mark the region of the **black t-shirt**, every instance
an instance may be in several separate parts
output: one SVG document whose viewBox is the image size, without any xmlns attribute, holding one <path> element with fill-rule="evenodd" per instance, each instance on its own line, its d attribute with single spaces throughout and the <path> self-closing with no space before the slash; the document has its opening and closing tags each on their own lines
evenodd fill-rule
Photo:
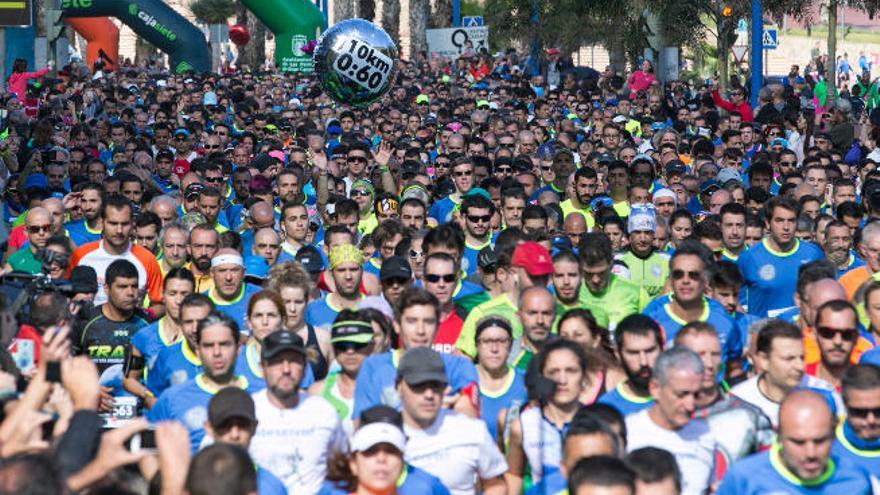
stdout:
<svg viewBox="0 0 880 495">
<path fill-rule="evenodd" d="M 97 366 L 100 374 L 112 365 L 123 365 L 130 340 L 136 331 L 150 323 L 151 319 L 146 313 L 139 309 L 135 311 L 128 320 L 120 322 L 111 320 L 104 315 L 102 305 L 93 309 L 89 316 L 79 328 L 73 342 L 75 353 L 88 356 Z"/>
</svg>

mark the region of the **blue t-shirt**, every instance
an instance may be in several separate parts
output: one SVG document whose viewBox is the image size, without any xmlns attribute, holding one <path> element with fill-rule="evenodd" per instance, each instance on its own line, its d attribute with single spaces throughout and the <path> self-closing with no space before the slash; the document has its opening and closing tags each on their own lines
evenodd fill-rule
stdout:
<svg viewBox="0 0 880 495">
<path fill-rule="evenodd" d="M 215 287 L 205 293 L 214 304 L 216 309 L 225 314 L 237 322 L 242 334 L 249 334 L 245 324 L 245 318 L 247 311 L 247 307 L 251 296 L 262 290 L 260 287 L 245 283 L 239 292 L 238 296 L 231 301 L 227 301 L 219 297 Z"/>
<path fill-rule="evenodd" d="M 623 389 L 624 382 L 621 382 L 612 390 L 600 396 L 597 402 L 609 405 L 615 408 L 624 416 L 639 412 L 652 406 L 655 400 L 651 397 L 645 398 L 637 397 L 630 394 Z"/>
<path fill-rule="evenodd" d="M 497 419 L 500 412 L 505 409 L 522 406 L 528 401 L 524 378 L 525 374 L 522 370 L 515 368 L 510 368 L 511 372 L 508 376 L 508 381 L 500 392 L 489 393 L 480 388 L 480 411 L 481 419 L 485 422 L 490 434 L 493 439 L 497 439 Z"/>
<path fill-rule="evenodd" d="M 851 270 L 864 266 L 865 262 L 862 260 L 852 252 L 851 252 L 848 259 L 847 266 L 843 268 L 839 268 L 837 276 L 839 278 Z"/>
<path fill-rule="evenodd" d="M 205 436 L 204 425 L 207 419 L 207 407 L 211 398 L 217 391 L 206 382 L 204 375 L 200 374 L 194 378 L 183 383 L 172 387 L 163 392 L 147 415 L 148 420 L 153 423 L 170 420 L 180 421 L 189 431 L 192 452 L 197 452 Z M 242 377 L 237 377 L 240 386 L 249 393 L 253 392 L 248 386 L 247 381 Z"/>
<path fill-rule="evenodd" d="M 288 492 L 283 482 L 268 470 L 258 466 L 256 467 L 257 481 L 257 485 L 258 495 L 287 495 Z"/>
<path fill-rule="evenodd" d="M 867 495 L 871 493 L 871 483 L 867 472 L 847 459 L 832 455 L 829 460 L 833 463 L 826 475 L 828 479 L 818 484 L 807 484 L 786 468 L 776 446 L 769 451 L 755 454 L 733 464 L 724 477 L 716 495 L 757 495 L 774 494 L 837 495 L 841 494 L 852 495 Z"/>
<path fill-rule="evenodd" d="M 479 252 L 484 248 L 492 245 L 491 240 L 482 245 L 472 245 L 467 242 L 465 244 L 464 252 L 462 262 L 462 268 L 468 276 L 475 274 L 477 272 L 478 264 L 478 260 L 477 260 Z"/>
<path fill-rule="evenodd" d="M 448 196 L 434 203 L 431 207 L 428 213 L 428 217 L 435 219 L 440 224 L 448 223 L 451 220 L 453 211 L 458 207 L 458 203 L 452 200 L 450 196 Z"/>
<path fill-rule="evenodd" d="M 832 455 L 848 459 L 871 473 L 880 473 L 880 440 L 868 441 L 862 439 L 857 436 L 850 426 L 848 422 L 844 421 L 837 426 L 835 433 L 835 439 L 832 445 Z"/>
<path fill-rule="evenodd" d="M 236 359 L 235 374 L 239 376 L 243 376 L 247 381 L 249 385 L 249 390 L 256 392 L 266 388 L 266 384 L 260 363 L 260 358 L 254 346 L 249 344 L 242 347 Z M 302 380 L 301 379 L 300 388 L 305 389 L 315 383 L 314 374 L 310 363 L 307 360 Z"/>
<path fill-rule="evenodd" d="M 101 239 L 101 231 L 93 231 L 89 229 L 84 219 L 79 219 L 81 220 L 72 221 L 65 224 L 65 228 L 71 241 L 77 246 L 81 246 L 90 242 L 96 241 Z"/>
<path fill-rule="evenodd" d="M 400 401 L 395 385 L 398 364 L 400 357 L 400 349 L 371 356 L 364 361 L 358 373 L 355 389 L 354 406 L 351 417 L 358 418 L 364 410 L 376 405 L 385 405 L 399 409 Z M 475 367 L 471 361 L 461 356 L 442 353 L 440 355 L 444 362 L 447 378 L 453 394 L 472 383 L 478 383 L 478 376 Z"/>
<path fill-rule="evenodd" d="M 183 383 L 193 378 L 203 371 L 200 359 L 190 347 L 186 339 L 182 339 L 176 343 L 160 350 L 153 367 L 147 375 L 147 388 L 157 397 L 170 387 Z"/>
<path fill-rule="evenodd" d="M 531 486 L 525 493 L 527 495 L 554 495 L 567 494 L 568 482 L 557 467 L 546 471 L 539 482 Z"/>
<path fill-rule="evenodd" d="M 380 259 L 376 257 L 372 257 L 363 264 L 363 269 L 364 273 L 369 273 L 374 275 L 379 279 L 382 263 Z"/>
<path fill-rule="evenodd" d="M 708 323 L 714 327 L 720 340 L 722 351 L 726 357 L 725 361 L 733 360 L 739 358 L 742 353 L 742 343 L 737 334 L 737 329 L 733 319 L 718 301 L 704 298 L 704 310 L 698 321 Z M 667 344 L 673 341 L 678 332 L 687 322 L 681 319 L 671 311 L 672 294 L 665 294 L 654 299 L 643 309 L 643 314 L 652 318 L 660 325 L 665 335 Z"/>
<path fill-rule="evenodd" d="M 306 323 L 316 327 L 332 325 L 342 308 L 337 308 L 330 305 L 328 301 L 328 294 L 318 299 L 314 300 L 307 305 L 304 318 Z"/>
<path fill-rule="evenodd" d="M 449 495 L 449 491 L 437 477 L 423 470 L 407 464 L 404 472 L 398 481 L 396 491 L 397 495 Z M 350 492 L 339 487 L 333 481 L 326 481 L 316 495 L 349 495 Z"/>
<path fill-rule="evenodd" d="M 131 343 L 141 354 L 146 362 L 146 368 L 148 371 L 152 370 L 160 352 L 165 348 L 172 346 L 175 342 L 166 342 L 163 337 L 160 331 L 160 327 L 164 327 L 167 321 L 167 316 L 160 319 L 137 331 L 131 339 Z"/>
<path fill-rule="evenodd" d="M 779 253 L 769 247 L 768 239 L 764 239 L 741 254 L 737 263 L 744 278 L 744 287 L 748 289 L 748 313 L 762 317 L 775 316 L 794 305 L 793 296 L 795 291 L 799 267 L 808 262 L 824 258 L 824 254 L 820 248 L 811 243 L 796 240 L 792 249 L 786 253 Z"/>
</svg>

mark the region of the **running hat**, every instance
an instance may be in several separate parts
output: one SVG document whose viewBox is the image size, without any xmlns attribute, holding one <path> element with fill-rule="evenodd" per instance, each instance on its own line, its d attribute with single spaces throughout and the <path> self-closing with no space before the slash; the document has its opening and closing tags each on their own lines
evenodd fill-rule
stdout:
<svg viewBox="0 0 880 495">
<path fill-rule="evenodd" d="M 263 339 L 261 357 L 265 361 L 273 358 L 284 351 L 293 351 L 305 356 L 306 352 L 302 338 L 295 333 L 285 330 L 279 330 L 272 333 Z"/>
<path fill-rule="evenodd" d="M 362 251 L 352 244 L 340 244 L 332 247 L 329 253 L 329 266 L 331 270 L 340 264 L 349 262 L 357 264 L 359 266 L 364 264 L 363 255 Z"/>
<path fill-rule="evenodd" d="M 73 288 L 73 293 L 96 293 L 98 288 L 96 271 L 91 266 L 79 265 L 72 268 L 69 280 Z"/>
<path fill-rule="evenodd" d="M 674 192 L 667 188 L 663 188 L 654 192 L 653 196 L 653 200 L 655 203 L 657 199 L 666 198 L 671 198 L 677 205 L 677 198 Z"/>
<path fill-rule="evenodd" d="M 529 241 L 518 245 L 514 251 L 511 262 L 513 266 L 524 268 L 527 273 L 532 276 L 540 276 L 552 274 L 554 270 L 550 254 L 543 246 L 533 241 Z"/>
<path fill-rule="evenodd" d="M 376 445 L 384 443 L 392 445 L 400 452 L 404 452 L 406 440 L 401 429 L 388 423 L 378 422 L 364 426 L 357 430 L 353 436 L 351 442 L 351 452 L 363 452 L 368 450 Z"/>
<path fill-rule="evenodd" d="M 331 344 L 346 342 L 361 344 L 366 344 L 372 342 L 374 335 L 374 331 L 371 323 L 357 320 L 342 320 L 334 323 L 331 328 Z"/>
<path fill-rule="evenodd" d="M 373 423 L 387 423 L 402 428 L 403 422 L 401 413 L 392 407 L 385 405 L 376 405 L 364 410 L 360 416 L 360 422 L 362 427 Z"/>
<path fill-rule="evenodd" d="M 734 168 L 730 167 L 727 167 L 720 170 L 717 176 L 717 181 L 723 185 L 728 183 L 729 181 L 734 180 L 741 183 L 743 182 L 741 174 Z"/>
<path fill-rule="evenodd" d="M 445 385 L 448 381 L 443 360 L 437 352 L 427 347 L 418 347 L 406 351 L 400 360 L 397 371 L 397 378 L 404 381 L 411 386 L 423 384 L 429 382 L 439 382 Z"/>
<path fill-rule="evenodd" d="M 232 418 L 241 418 L 253 423 L 257 421 L 254 402 L 248 393 L 237 387 L 226 387 L 217 392 L 210 400 L 208 406 L 208 421 L 212 426 L 217 427 L 222 425 Z"/>
<path fill-rule="evenodd" d="M 318 249 L 311 245 L 307 245 L 300 248 L 295 256 L 295 260 L 302 264 L 306 271 L 312 274 L 319 273 L 324 271 L 324 263 L 318 250 Z"/>
<path fill-rule="evenodd" d="M 646 231 L 655 232 L 656 230 L 656 215 L 653 205 L 641 204 L 635 204 L 631 206 L 629 218 L 628 219 L 628 232 Z"/>
<path fill-rule="evenodd" d="M 383 261 L 380 271 L 380 280 L 384 282 L 384 281 L 392 279 L 403 279 L 410 280 L 412 277 L 412 270 L 407 260 L 400 256 L 393 256 Z"/>
</svg>

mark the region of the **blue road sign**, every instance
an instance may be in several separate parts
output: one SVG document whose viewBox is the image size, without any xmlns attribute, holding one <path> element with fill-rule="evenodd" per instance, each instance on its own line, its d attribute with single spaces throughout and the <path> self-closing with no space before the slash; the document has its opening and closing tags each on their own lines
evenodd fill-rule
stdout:
<svg viewBox="0 0 880 495">
<path fill-rule="evenodd" d="M 762 39 L 763 49 L 776 49 L 778 45 L 777 29 L 765 27 L 763 30 Z"/>
<path fill-rule="evenodd" d="M 461 26 L 466 27 L 479 27 L 484 26 L 484 20 L 482 16 L 466 16 L 462 18 Z"/>
</svg>

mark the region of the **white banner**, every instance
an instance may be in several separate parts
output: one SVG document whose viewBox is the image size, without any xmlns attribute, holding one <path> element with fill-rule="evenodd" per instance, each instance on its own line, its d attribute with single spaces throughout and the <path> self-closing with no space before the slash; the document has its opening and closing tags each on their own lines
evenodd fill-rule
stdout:
<svg viewBox="0 0 880 495">
<path fill-rule="evenodd" d="M 472 45 L 472 53 L 479 53 L 484 47 L 487 51 L 489 48 L 488 40 L 489 28 L 485 26 L 478 27 L 467 27 L 436 29 L 430 29 L 426 30 L 426 35 L 429 55 L 438 55 L 451 58 L 457 58 L 468 49 L 467 44 L 469 40 Z"/>
</svg>

